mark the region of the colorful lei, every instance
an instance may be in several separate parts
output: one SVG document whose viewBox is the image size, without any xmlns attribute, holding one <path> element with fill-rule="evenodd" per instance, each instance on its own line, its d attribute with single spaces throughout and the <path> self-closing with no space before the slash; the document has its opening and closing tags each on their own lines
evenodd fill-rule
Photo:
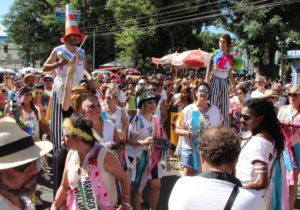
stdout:
<svg viewBox="0 0 300 210">
<path fill-rule="evenodd" d="M 242 59 L 234 52 L 229 52 L 226 56 L 222 54 L 221 50 L 216 50 L 213 52 L 214 58 L 213 57 L 214 69 L 217 70 L 221 70 L 225 68 L 228 61 L 230 65 L 231 66 L 236 70 L 240 70 L 243 66 L 244 63 Z"/>
<path fill-rule="evenodd" d="M 35 121 L 29 120 L 24 120 L 24 121 L 20 119 L 18 120 L 18 124 L 23 131 L 25 131 L 28 135 L 32 135 L 33 134 L 34 122 Z"/>
</svg>

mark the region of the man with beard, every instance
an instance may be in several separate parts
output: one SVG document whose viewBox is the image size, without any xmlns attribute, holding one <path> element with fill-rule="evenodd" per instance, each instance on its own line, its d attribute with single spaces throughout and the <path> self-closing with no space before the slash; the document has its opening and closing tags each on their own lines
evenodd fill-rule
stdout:
<svg viewBox="0 0 300 210">
<path fill-rule="evenodd" d="M 84 40 L 85 36 L 80 31 L 75 20 L 75 17 L 72 13 L 72 9 L 69 3 L 66 6 L 66 14 L 65 35 L 60 40 L 63 44 L 53 49 L 49 57 L 44 64 L 43 69 L 45 72 L 56 70 L 56 76 L 54 80 L 52 91 L 50 125 L 51 135 L 51 139 L 54 145 L 53 167 L 54 171 L 54 196 L 59 186 L 62 177 L 63 167 L 65 160 L 65 155 L 58 155 L 61 154 L 66 154 L 66 152 L 61 152 L 61 150 L 64 151 L 61 144 L 62 140 L 61 138 L 62 134 L 62 126 L 63 118 L 67 115 L 62 110 L 62 100 L 64 92 L 65 91 L 64 86 L 67 76 L 68 69 L 70 60 L 75 58 L 75 71 L 76 72 L 72 73 L 73 79 L 71 83 L 71 87 L 65 87 L 67 88 L 71 88 L 79 86 L 80 82 L 83 78 L 85 69 L 88 69 L 88 65 L 85 56 L 84 50 L 77 47 L 77 45 Z"/>
<path fill-rule="evenodd" d="M 21 210 L 19 209 L 33 210 L 34 208 L 28 196 L 34 192 L 37 180 L 37 174 L 41 165 L 40 158 L 44 155 L 52 150 L 52 143 L 47 141 L 39 142 L 34 142 L 32 137 L 25 133 L 12 118 L 6 117 L 0 120 L 0 197 L 0 209 L 6 209 Z"/>
</svg>

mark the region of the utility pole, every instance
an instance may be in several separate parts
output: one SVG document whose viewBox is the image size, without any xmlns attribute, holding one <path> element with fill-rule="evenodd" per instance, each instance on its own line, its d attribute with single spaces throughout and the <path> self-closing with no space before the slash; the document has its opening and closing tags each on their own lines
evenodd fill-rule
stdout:
<svg viewBox="0 0 300 210">
<path fill-rule="evenodd" d="M 87 16 L 86 18 L 87 10 L 87 0 L 84 0 L 84 32 L 86 32 L 87 26 Z"/>
<path fill-rule="evenodd" d="M 95 36 L 95 27 L 93 27 L 93 72 L 95 69 L 95 56 L 96 46 L 95 41 L 96 43 Z"/>
<path fill-rule="evenodd" d="M 284 41 L 281 41 L 281 54 L 280 67 L 279 74 L 281 82 L 283 78 L 282 72 L 283 74 L 283 61 L 284 51 L 283 53 L 284 47 Z"/>
</svg>

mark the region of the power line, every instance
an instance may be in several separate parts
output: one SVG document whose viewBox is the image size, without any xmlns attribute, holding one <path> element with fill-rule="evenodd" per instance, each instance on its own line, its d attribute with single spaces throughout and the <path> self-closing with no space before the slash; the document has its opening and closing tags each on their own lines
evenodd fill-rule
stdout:
<svg viewBox="0 0 300 210">
<path fill-rule="evenodd" d="M 208 19 L 216 17 L 225 16 L 226 14 L 215 13 L 211 13 L 219 10 L 213 10 L 215 11 L 210 11 L 211 14 L 206 15 L 197 17 L 192 16 L 205 14 L 206 13 L 202 13 L 194 14 L 189 16 L 185 16 L 177 18 L 177 19 L 181 18 L 185 18 L 187 19 L 174 21 L 176 19 L 163 20 L 153 25 L 148 23 L 137 25 L 138 29 L 145 29 L 153 27 L 154 28 L 158 28 L 172 25 L 177 24 L 184 24 L 197 21 L 202 20 Z M 248 5 L 253 7 L 253 9 L 259 9 L 284 5 L 289 4 L 300 2 L 300 0 L 294 0 L 290 1 L 283 1 L 264 4 L 254 6 L 254 2 L 252 5 Z M 110 31 L 106 30 L 101 31 L 98 33 L 96 33 L 96 36 L 105 35 L 111 35 L 113 34 L 122 32 L 124 30 L 119 29 L 118 30 L 114 30 Z M 234 7 L 230 7 L 227 9 L 230 9 L 237 13 L 241 13 L 244 9 L 234 9 Z M 50 47 L 45 49 L 41 51 L 35 52 L 35 54 L 48 51 L 53 48 L 52 46 Z M 87 35 L 92 35 L 92 33 L 88 31 Z M 257 1 L 256 4 L 259 3 L 264 2 L 262 1 Z M 172 21 L 170 22 L 165 22 L 167 21 Z M 205 12 L 208 13 L 210 12 Z"/>
</svg>

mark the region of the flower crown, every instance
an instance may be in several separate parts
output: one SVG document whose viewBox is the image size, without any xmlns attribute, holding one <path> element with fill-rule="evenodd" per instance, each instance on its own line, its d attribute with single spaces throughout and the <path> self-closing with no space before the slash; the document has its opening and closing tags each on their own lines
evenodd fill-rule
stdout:
<svg viewBox="0 0 300 210">
<path fill-rule="evenodd" d="M 93 136 L 78 128 L 75 128 L 72 123 L 72 121 L 68 118 L 66 119 L 65 119 L 63 124 L 64 128 L 66 128 L 69 134 L 73 135 L 74 136 L 79 136 L 83 138 L 87 141 L 90 141 L 94 139 L 94 137 Z"/>
</svg>

